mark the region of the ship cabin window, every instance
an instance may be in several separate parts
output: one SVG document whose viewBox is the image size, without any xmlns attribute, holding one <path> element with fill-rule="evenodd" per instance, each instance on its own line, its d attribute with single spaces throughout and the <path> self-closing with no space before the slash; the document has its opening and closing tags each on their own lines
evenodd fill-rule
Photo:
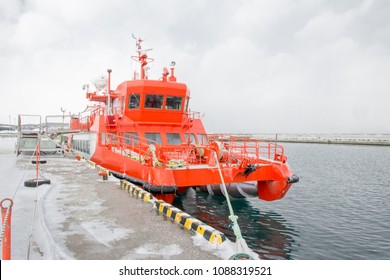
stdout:
<svg viewBox="0 0 390 280">
<path fill-rule="evenodd" d="M 164 99 L 164 95 L 151 94 L 147 94 L 145 100 L 144 108 L 162 109 Z"/>
<path fill-rule="evenodd" d="M 127 133 L 122 133 L 122 135 L 124 138 L 124 140 L 127 145 L 131 145 L 138 144 L 139 142 L 139 137 L 137 132 L 125 132 Z"/>
<path fill-rule="evenodd" d="M 166 103 L 166 109 L 169 110 L 181 110 L 182 108 L 182 97 L 176 96 L 167 96 Z"/>
<path fill-rule="evenodd" d="M 135 109 L 139 108 L 140 100 L 140 94 L 137 94 L 131 93 L 129 97 L 129 101 L 128 106 L 129 109 Z"/>
<path fill-rule="evenodd" d="M 207 145 L 208 143 L 208 139 L 206 135 L 204 134 L 197 134 L 198 142 L 199 145 Z"/>
<path fill-rule="evenodd" d="M 162 144 L 161 136 L 160 133 L 145 133 L 145 137 L 148 141 L 147 140 L 148 144 L 148 145 L 153 144 Z"/>
<path fill-rule="evenodd" d="M 86 140 L 72 140 L 71 144 L 71 148 L 80 152 L 81 152 L 89 154 L 90 152 L 90 141 Z"/>
<path fill-rule="evenodd" d="M 181 138 L 179 133 L 167 133 L 166 135 L 168 144 L 171 145 L 178 145 L 182 144 Z"/>
<path fill-rule="evenodd" d="M 184 134 L 185 135 L 185 139 L 186 143 L 195 144 L 197 143 L 195 136 L 195 134 L 186 134 L 188 133 Z"/>
</svg>

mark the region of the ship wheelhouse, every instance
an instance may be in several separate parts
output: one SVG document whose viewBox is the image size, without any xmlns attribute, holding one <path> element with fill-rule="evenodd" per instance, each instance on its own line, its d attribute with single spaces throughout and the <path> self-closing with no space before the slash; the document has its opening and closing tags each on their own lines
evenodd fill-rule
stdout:
<svg viewBox="0 0 390 280">
<path fill-rule="evenodd" d="M 118 86 L 116 90 L 112 92 L 112 110 L 107 110 L 112 112 L 116 125 L 111 127 L 110 132 L 115 133 L 125 138 L 125 143 L 131 143 L 141 141 L 148 145 L 152 144 L 159 145 L 180 145 L 188 143 L 197 144 L 207 143 L 206 133 L 200 120 L 199 113 L 190 112 L 188 107 L 190 96 L 190 92 L 186 84 L 162 80 L 133 80 L 124 82 Z"/>
<path fill-rule="evenodd" d="M 189 90 L 185 84 L 150 80 L 135 80 L 122 83 L 114 93 L 124 103 L 116 105 L 123 110 L 123 115 L 133 122 L 144 123 L 165 123 L 174 124 L 181 123 L 183 119 L 188 111 Z"/>
</svg>

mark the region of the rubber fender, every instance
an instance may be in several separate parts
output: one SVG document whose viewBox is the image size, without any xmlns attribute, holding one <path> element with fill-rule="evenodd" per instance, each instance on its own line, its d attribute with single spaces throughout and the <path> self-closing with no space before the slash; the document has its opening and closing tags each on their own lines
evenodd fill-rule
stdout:
<svg viewBox="0 0 390 280">
<path fill-rule="evenodd" d="M 295 175 L 293 175 L 287 178 L 287 183 L 295 183 L 299 182 L 299 177 Z"/>
<path fill-rule="evenodd" d="M 143 185 L 143 189 L 153 194 L 153 193 L 160 194 L 173 194 L 177 192 L 177 187 L 175 186 L 158 186 L 152 185 L 148 183 L 144 183 Z"/>
</svg>

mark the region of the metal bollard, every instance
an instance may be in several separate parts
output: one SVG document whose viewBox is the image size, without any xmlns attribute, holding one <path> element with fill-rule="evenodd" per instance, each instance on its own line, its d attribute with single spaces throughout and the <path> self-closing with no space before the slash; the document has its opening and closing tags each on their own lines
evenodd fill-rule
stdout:
<svg viewBox="0 0 390 280">
<path fill-rule="evenodd" d="M 2 229 L 1 234 L 2 256 L 2 260 L 10 260 L 11 258 L 11 220 L 12 212 L 13 200 L 9 198 L 5 198 L 0 202 L 2 218 Z M 10 205 L 6 206 L 2 205 L 8 200 L 9 204 Z"/>
</svg>

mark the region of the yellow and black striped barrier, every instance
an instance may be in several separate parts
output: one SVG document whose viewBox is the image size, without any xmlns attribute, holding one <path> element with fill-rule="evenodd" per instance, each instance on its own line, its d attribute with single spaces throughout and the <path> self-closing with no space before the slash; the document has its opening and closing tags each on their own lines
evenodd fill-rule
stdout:
<svg viewBox="0 0 390 280">
<path fill-rule="evenodd" d="M 154 203 L 155 207 L 157 208 L 159 212 L 170 218 L 175 222 L 181 225 L 186 229 L 201 235 L 212 244 L 222 244 L 226 239 L 225 235 L 222 233 L 204 223 L 199 220 L 194 218 L 169 204 L 161 200 L 156 200 Z"/>
<path fill-rule="evenodd" d="M 188 214 L 162 200 L 156 200 L 150 193 L 135 185 L 125 180 L 120 180 L 121 188 L 136 198 L 141 199 L 146 202 L 153 203 L 157 210 L 164 215 L 169 218 L 176 223 L 184 227 L 184 228 L 202 236 L 208 241 L 212 244 L 222 244 L 226 239 L 225 235 L 212 227 L 206 224 L 199 220 L 194 218 Z"/>
<path fill-rule="evenodd" d="M 97 169 L 97 164 L 90 160 L 86 160 L 87 163 L 92 167 L 96 169 Z"/>
<path fill-rule="evenodd" d="M 136 198 L 141 199 L 146 202 L 153 202 L 154 198 L 150 193 L 135 185 L 125 180 L 121 180 L 120 183 L 121 184 L 121 188 Z"/>
</svg>

